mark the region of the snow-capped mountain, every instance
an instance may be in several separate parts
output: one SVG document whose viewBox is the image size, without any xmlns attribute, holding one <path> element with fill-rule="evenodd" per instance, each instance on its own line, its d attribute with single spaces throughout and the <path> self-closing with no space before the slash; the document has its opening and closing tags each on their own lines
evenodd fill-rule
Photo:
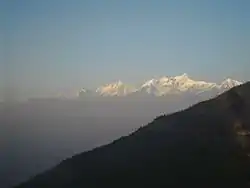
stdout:
<svg viewBox="0 0 250 188">
<path fill-rule="evenodd" d="M 151 79 L 140 85 L 138 87 L 126 84 L 121 81 L 118 81 L 113 83 L 107 84 L 96 89 L 93 93 L 99 96 L 127 96 L 133 94 L 143 94 L 157 96 L 162 96 L 172 94 L 183 94 L 187 93 L 191 94 L 195 94 L 210 93 L 208 92 L 214 93 L 218 93 L 218 94 L 238 85 L 242 84 L 242 82 L 230 79 L 225 80 L 220 84 L 210 82 L 193 80 L 186 73 L 181 75 L 172 77 L 163 76 L 163 77 Z M 79 96 L 86 94 L 89 90 L 83 89 L 79 92 Z"/>
<path fill-rule="evenodd" d="M 229 89 L 238 85 L 241 85 L 243 83 L 235 80 L 233 80 L 229 78 L 225 80 L 220 84 L 219 88 L 220 87 L 222 89 Z"/>
<path fill-rule="evenodd" d="M 102 86 L 96 89 L 96 93 L 97 93 L 102 96 L 125 96 L 135 91 L 136 90 L 135 87 L 125 84 L 121 81 L 119 80 L 120 81 L 116 82 Z"/>
<path fill-rule="evenodd" d="M 201 81 L 195 81 L 189 78 L 188 74 L 183 74 L 183 75 L 172 77 L 167 77 L 165 76 L 161 78 L 157 79 L 153 79 L 148 81 L 144 84 L 143 84 L 139 90 L 141 91 L 145 91 L 149 93 L 154 92 L 154 94 L 160 96 L 168 94 L 173 94 L 185 92 L 198 92 L 208 90 L 212 88 L 217 86 L 217 84 L 216 83 L 212 83 Z"/>
</svg>

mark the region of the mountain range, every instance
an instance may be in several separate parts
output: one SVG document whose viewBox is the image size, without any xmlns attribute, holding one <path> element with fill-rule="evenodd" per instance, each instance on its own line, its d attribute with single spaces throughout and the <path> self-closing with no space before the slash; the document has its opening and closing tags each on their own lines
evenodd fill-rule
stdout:
<svg viewBox="0 0 250 188">
<path fill-rule="evenodd" d="M 249 187 L 250 177 L 250 108 L 250 82 L 235 87 L 221 94 L 215 98 L 198 103 L 189 108 L 172 114 L 159 116 L 147 125 L 141 127 L 127 136 L 124 136 L 108 144 L 83 153 L 78 154 L 63 161 L 55 167 L 30 179 L 30 180 L 19 185 L 17 188 L 47 188 L 56 187 L 65 188 L 72 187 L 77 188 L 86 187 L 90 188 L 111 187 L 175 187 L 201 187 L 205 188 L 216 187 L 233 187 L 242 188 Z"/>
<path fill-rule="evenodd" d="M 102 86 L 93 91 L 88 90 L 83 88 L 78 92 L 78 96 L 82 97 L 90 95 L 97 96 L 118 96 L 141 95 L 162 96 L 176 94 L 183 94 L 188 93 L 197 95 L 205 92 L 206 93 L 213 92 L 211 93 L 219 94 L 238 85 L 243 83 L 229 78 L 225 80 L 220 84 L 209 82 L 201 81 L 197 81 L 192 79 L 185 73 L 179 76 L 171 77 L 166 76 L 156 79 L 151 79 L 142 84 L 138 86 L 127 84 L 119 80 L 119 81 Z"/>
</svg>

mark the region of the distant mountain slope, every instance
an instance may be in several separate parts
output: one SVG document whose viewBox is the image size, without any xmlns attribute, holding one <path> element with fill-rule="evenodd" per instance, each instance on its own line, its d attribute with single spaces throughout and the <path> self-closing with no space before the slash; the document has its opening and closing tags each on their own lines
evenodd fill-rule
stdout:
<svg viewBox="0 0 250 188">
<path fill-rule="evenodd" d="M 123 137 L 109 144 L 75 156 L 64 161 L 54 168 L 45 172 L 16 187 L 18 188 L 44 188 L 57 187 L 64 188 L 68 187 L 77 188 L 84 187 L 88 188 L 103 187 L 181 187 L 249 187 L 250 177 L 250 141 L 249 137 L 250 123 L 250 83 L 246 83 L 230 90 L 213 99 L 199 103 L 185 110 L 165 116 L 160 116 L 146 126 L 142 127 L 128 136 Z"/>
</svg>

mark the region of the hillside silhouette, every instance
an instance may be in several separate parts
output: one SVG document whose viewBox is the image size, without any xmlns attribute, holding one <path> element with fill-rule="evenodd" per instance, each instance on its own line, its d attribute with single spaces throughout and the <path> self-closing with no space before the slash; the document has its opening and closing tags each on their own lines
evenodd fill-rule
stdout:
<svg viewBox="0 0 250 188">
<path fill-rule="evenodd" d="M 56 187 L 64 188 L 68 187 L 72 188 L 121 187 L 185 187 L 189 186 L 194 187 L 222 187 L 226 186 L 235 187 L 250 187 L 250 139 L 248 129 L 250 132 L 250 82 L 236 87 L 224 93 L 213 99 L 199 103 L 187 109 L 173 114 L 160 116 L 147 125 L 142 127 L 136 131 L 109 144 L 74 156 L 63 161 L 55 167 L 47 171 L 32 178 L 28 181 L 21 184 L 16 188 L 52 188 Z"/>
</svg>

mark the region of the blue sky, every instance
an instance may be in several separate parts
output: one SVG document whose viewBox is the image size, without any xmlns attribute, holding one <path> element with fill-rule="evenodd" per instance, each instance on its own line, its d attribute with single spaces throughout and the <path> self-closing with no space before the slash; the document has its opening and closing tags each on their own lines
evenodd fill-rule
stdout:
<svg viewBox="0 0 250 188">
<path fill-rule="evenodd" d="M 33 96 L 50 95 L 60 90 L 73 90 L 83 87 L 91 88 L 120 79 L 125 82 L 138 83 L 156 76 L 168 75 L 172 76 L 187 72 L 192 78 L 219 82 L 228 76 L 240 80 L 250 80 L 250 1 L 246 0 L 126 0 L 48 0 L 41 1 L 25 0 L 20 1 L 16 0 L 6 1 L 2 3 L 3 25 L 4 56 L 2 61 L 5 66 L 5 85 L 14 87 L 20 95 L 28 97 Z"/>
</svg>

